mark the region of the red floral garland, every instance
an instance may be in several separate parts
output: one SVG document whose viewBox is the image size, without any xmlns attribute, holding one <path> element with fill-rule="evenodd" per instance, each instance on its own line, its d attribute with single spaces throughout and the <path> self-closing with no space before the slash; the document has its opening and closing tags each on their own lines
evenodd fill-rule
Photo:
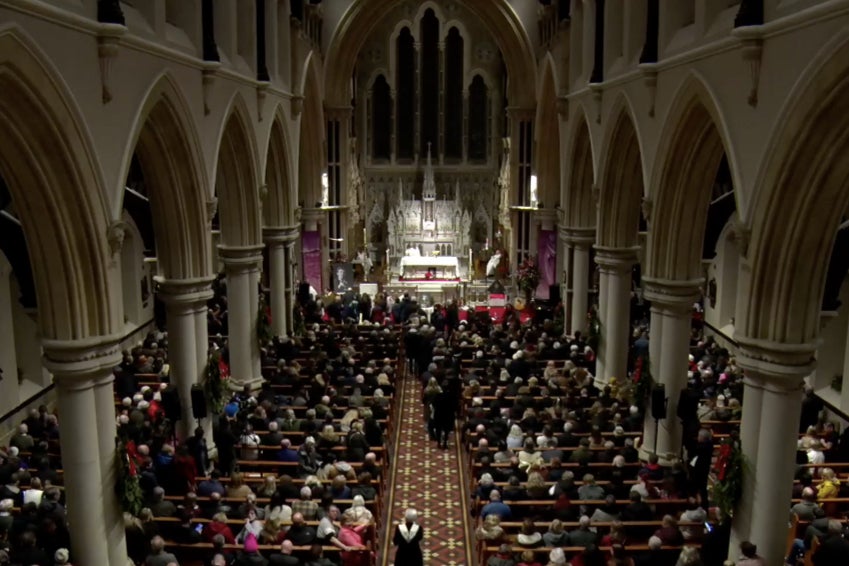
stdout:
<svg viewBox="0 0 849 566">
<path fill-rule="evenodd" d="M 727 477 L 732 450 L 732 446 L 729 444 L 722 444 L 720 448 L 715 467 L 716 471 L 717 481 L 723 481 Z"/>
</svg>

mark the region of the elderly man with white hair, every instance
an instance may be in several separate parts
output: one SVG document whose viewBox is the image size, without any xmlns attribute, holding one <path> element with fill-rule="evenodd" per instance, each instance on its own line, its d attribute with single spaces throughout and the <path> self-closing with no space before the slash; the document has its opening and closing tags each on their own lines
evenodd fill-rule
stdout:
<svg viewBox="0 0 849 566">
<path fill-rule="evenodd" d="M 424 535 L 423 528 L 417 523 L 417 512 L 413 509 L 406 509 L 403 521 L 396 526 L 393 538 L 393 543 L 397 548 L 394 561 L 395 564 L 407 566 L 423 566 L 424 562 L 424 558 L 420 545 Z"/>
</svg>

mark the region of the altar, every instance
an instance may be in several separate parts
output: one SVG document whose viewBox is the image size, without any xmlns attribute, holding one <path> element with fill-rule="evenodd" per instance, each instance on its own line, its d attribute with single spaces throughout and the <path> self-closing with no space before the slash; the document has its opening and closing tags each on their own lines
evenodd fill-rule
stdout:
<svg viewBox="0 0 849 566">
<path fill-rule="evenodd" d="M 403 256 L 400 261 L 400 267 L 399 271 L 400 275 L 406 279 L 424 279 L 427 273 L 431 270 L 435 272 L 433 276 L 440 279 L 457 278 L 459 273 L 459 261 L 457 257 L 451 256 Z"/>
</svg>

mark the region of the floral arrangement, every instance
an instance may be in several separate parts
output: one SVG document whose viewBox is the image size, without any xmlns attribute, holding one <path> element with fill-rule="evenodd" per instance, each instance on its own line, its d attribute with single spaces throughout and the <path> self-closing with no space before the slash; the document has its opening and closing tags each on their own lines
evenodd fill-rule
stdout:
<svg viewBox="0 0 849 566">
<path fill-rule="evenodd" d="M 265 300 L 264 293 L 259 293 L 259 299 L 256 326 L 258 345 L 259 348 L 263 348 L 271 339 L 273 335 L 271 325 L 271 315 L 270 308 L 266 305 Z"/>
<path fill-rule="evenodd" d="M 219 351 L 214 351 L 209 357 L 206 370 L 206 377 L 203 384 L 204 390 L 210 410 L 213 414 L 220 414 L 226 404 L 229 380 L 229 370 Z"/>
<path fill-rule="evenodd" d="M 598 310 L 596 306 L 594 306 L 587 312 L 587 344 L 596 354 L 598 353 L 601 340 L 601 323 L 598 314 Z"/>
<path fill-rule="evenodd" d="M 634 386 L 633 404 L 642 410 L 646 408 L 653 382 L 650 369 L 650 362 L 647 355 L 638 358 L 635 364 L 635 369 L 632 375 L 632 379 Z"/>
<path fill-rule="evenodd" d="M 516 281 L 519 289 L 529 294 L 535 292 L 539 284 L 540 278 L 540 273 L 537 266 L 535 257 L 529 257 L 522 262 L 519 266 L 516 273 Z"/>
<path fill-rule="evenodd" d="M 745 461 L 742 451 L 737 443 L 732 441 L 725 441 L 720 447 L 715 467 L 716 479 L 713 485 L 711 497 L 720 512 L 722 519 L 732 518 L 742 496 L 743 490 L 743 477 L 745 465 Z"/>
<path fill-rule="evenodd" d="M 115 490 L 123 511 L 130 513 L 136 517 L 144 506 L 144 497 L 140 485 L 137 468 L 131 459 L 126 445 L 122 442 L 120 438 L 116 438 L 116 447 L 115 454 L 117 474 L 116 479 Z"/>
</svg>

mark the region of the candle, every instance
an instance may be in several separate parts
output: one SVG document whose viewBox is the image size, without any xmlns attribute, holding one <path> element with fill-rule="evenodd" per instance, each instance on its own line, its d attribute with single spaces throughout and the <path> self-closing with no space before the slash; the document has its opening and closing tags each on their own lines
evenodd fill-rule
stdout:
<svg viewBox="0 0 849 566">
<path fill-rule="evenodd" d="M 472 251 L 471 247 L 469 247 L 469 262 L 468 273 L 469 273 L 468 278 L 471 282 L 473 275 L 472 252 Z"/>
<path fill-rule="evenodd" d="M 365 226 L 364 225 L 363 232 L 363 242 L 366 247 L 368 245 L 367 234 L 367 230 Z"/>
</svg>

